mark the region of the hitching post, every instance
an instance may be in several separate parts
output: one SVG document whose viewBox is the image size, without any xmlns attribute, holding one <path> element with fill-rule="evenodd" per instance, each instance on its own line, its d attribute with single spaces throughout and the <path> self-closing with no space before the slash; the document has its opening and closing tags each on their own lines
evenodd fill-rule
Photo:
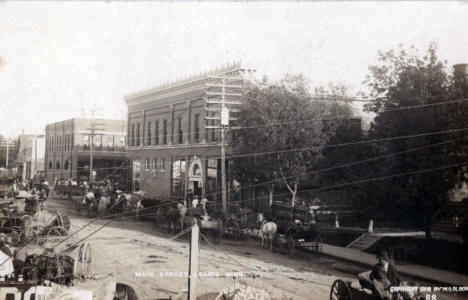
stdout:
<svg viewBox="0 0 468 300">
<path fill-rule="evenodd" d="M 197 293 L 196 288 L 198 270 L 199 252 L 199 228 L 197 224 L 194 224 L 191 229 L 190 255 L 189 258 L 189 270 L 188 283 L 189 287 L 188 294 L 188 300 L 196 300 Z"/>
</svg>

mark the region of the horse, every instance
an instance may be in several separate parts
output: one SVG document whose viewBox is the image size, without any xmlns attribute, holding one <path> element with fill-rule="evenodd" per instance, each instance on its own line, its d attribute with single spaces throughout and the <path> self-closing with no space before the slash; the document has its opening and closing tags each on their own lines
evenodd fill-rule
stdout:
<svg viewBox="0 0 468 300">
<path fill-rule="evenodd" d="M 260 223 L 260 227 L 259 232 L 261 233 L 262 243 L 262 248 L 264 248 L 264 244 L 265 240 L 270 243 L 270 250 L 273 251 L 273 241 L 275 236 L 277 232 L 277 225 L 273 222 L 266 220 L 263 214 L 264 213 L 259 213 L 257 217 L 257 221 Z"/>
<path fill-rule="evenodd" d="M 181 225 L 179 226 L 183 227 L 183 219 L 187 211 L 187 208 L 180 202 L 175 205 L 171 206 L 167 214 L 168 227 L 168 231 L 170 234 L 171 230 L 171 225 L 173 225 L 174 233 L 177 233 L 176 225 Z M 180 228 L 181 231 L 184 228 Z"/>
</svg>

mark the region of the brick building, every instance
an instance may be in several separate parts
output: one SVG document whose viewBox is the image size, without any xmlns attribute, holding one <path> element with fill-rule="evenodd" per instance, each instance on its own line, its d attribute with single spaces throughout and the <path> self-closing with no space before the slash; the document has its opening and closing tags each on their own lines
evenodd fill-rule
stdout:
<svg viewBox="0 0 468 300">
<path fill-rule="evenodd" d="M 184 199 L 191 188 L 195 195 L 206 196 L 212 200 L 216 199 L 220 200 L 221 194 L 221 166 L 220 161 L 221 143 L 219 130 L 205 127 L 205 122 L 215 125 L 214 120 L 204 121 L 215 112 L 207 109 L 207 102 L 206 93 L 212 76 L 236 76 L 244 72 L 237 63 L 182 81 L 133 94 L 125 97 L 128 108 L 128 138 L 127 153 L 133 164 L 133 180 L 135 188 L 143 190 L 151 197 L 157 198 L 170 197 Z"/>
<path fill-rule="evenodd" d="M 79 118 L 71 119 L 46 125 L 45 162 L 45 169 L 49 182 L 53 183 L 53 178 L 64 179 L 70 178 L 81 181 L 89 181 L 91 129 L 93 123 L 91 119 Z M 130 171 L 125 149 L 126 133 L 126 122 L 122 120 L 96 120 L 94 123 L 94 137 L 93 168 L 95 171 L 95 180 L 102 180 L 110 177 L 124 184 L 130 180 Z"/>
</svg>

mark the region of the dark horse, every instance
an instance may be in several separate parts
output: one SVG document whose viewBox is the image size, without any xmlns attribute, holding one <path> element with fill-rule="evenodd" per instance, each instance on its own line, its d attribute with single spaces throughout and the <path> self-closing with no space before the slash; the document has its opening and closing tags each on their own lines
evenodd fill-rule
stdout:
<svg viewBox="0 0 468 300">
<path fill-rule="evenodd" d="M 179 202 L 176 204 L 171 206 L 167 214 L 168 230 L 169 234 L 171 231 L 171 224 L 172 226 L 175 234 L 183 230 L 183 221 L 185 214 L 187 210 L 185 206 L 181 203 Z"/>
</svg>

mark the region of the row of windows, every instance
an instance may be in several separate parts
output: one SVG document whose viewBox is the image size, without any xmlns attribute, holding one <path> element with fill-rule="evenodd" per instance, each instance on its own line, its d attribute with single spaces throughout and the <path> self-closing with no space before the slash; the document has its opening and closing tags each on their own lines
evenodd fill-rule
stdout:
<svg viewBox="0 0 468 300">
<path fill-rule="evenodd" d="M 145 161 L 145 170 L 147 171 L 152 170 L 156 170 L 165 171 L 165 159 L 163 158 L 159 158 L 161 159 L 156 158 L 150 159 L 151 158 L 146 158 Z"/>
<path fill-rule="evenodd" d="M 70 162 L 67 160 L 64 165 L 64 169 L 67 170 L 70 168 Z M 60 170 L 60 163 L 58 160 L 55 165 L 55 169 Z M 49 161 L 48 168 L 49 169 L 53 169 L 53 165 L 52 161 Z"/>
<path fill-rule="evenodd" d="M 172 136 L 168 136 L 167 127 L 167 120 L 163 119 L 162 122 L 162 132 L 160 132 L 160 120 L 152 121 L 148 121 L 146 124 L 146 137 L 142 136 L 140 131 L 141 127 L 140 123 L 134 124 L 131 125 L 131 129 L 129 142 L 130 146 L 151 145 L 165 145 L 168 143 L 168 139 L 173 140 Z M 200 114 L 195 114 L 194 117 L 193 123 L 194 142 L 196 143 L 200 142 Z M 184 134 L 183 125 L 183 118 L 179 117 L 177 120 L 176 142 L 180 144 L 184 143 L 183 138 Z M 153 127 L 154 129 L 154 135 L 153 132 Z"/>
<path fill-rule="evenodd" d="M 74 138 L 73 134 L 66 134 L 62 136 L 52 136 L 47 138 L 46 143 L 46 151 L 52 151 L 50 152 L 61 151 L 67 151 L 71 150 L 74 142 Z"/>
</svg>

